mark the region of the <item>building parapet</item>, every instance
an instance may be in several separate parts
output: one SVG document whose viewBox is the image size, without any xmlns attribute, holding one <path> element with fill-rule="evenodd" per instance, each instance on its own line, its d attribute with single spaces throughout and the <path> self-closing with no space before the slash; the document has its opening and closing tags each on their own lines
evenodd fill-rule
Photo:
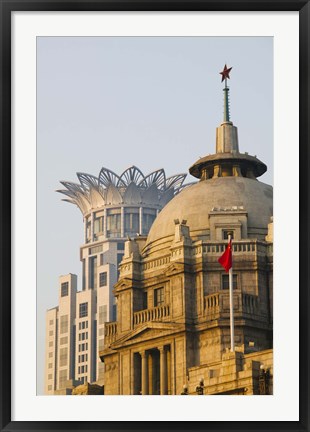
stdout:
<svg viewBox="0 0 310 432">
<path fill-rule="evenodd" d="M 233 253 L 251 253 L 255 252 L 260 253 L 266 253 L 266 248 L 271 246 L 263 242 L 258 241 L 253 239 L 254 240 L 234 240 L 232 244 L 233 249 Z M 208 241 L 195 246 L 194 249 L 194 254 L 197 255 L 204 253 L 205 254 L 219 254 L 223 253 L 227 245 L 227 241 L 223 242 L 224 241 L 211 241 L 213 242 Z"/>
<path fill-rule="evenodd" d="M 251 240 L 239 240 L 233 242 L 233 253 L 237 256 L 243 254 L 249 254 L 249 256 L 254 254 L 259 255 L 268 255 L 272 256 L 272 244 L 268 244 L 255 239 Z M 227 245 L 227 241 L 207 241 L 193 246 L 186 249 L 185 254 L 187 256 L 197 257 L 197 255 L 201 255 L 218 256 L 223 253 Z M 165 256 L 158 258 L 145 260 L 142 264 L 143 271 L 153 270 L 164 266 L 170 263 L 172 257 L 183 256 L 183 248 L 177 248 L 172 251 L 171 256 Z M 121 264 L 120 272 L 122 276 L 126 272 L 131 271 L 131 262 Z"/>
<path fill-rule="evenodd" d="M 169 256 L 165 256 L 165 257 L 158 258 L 151 260 L 145 261 L 143 265 L 143 270 L 148 270 L 153 268 L 158 267 L 164 266 L 170 262 L 170 258 Z"/>
</svg>

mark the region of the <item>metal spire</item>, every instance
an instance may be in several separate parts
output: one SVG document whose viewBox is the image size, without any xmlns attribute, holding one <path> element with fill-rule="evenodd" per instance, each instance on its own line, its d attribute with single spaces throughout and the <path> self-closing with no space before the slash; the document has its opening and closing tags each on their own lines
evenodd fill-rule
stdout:
<svg viewBox="0 0 310 432">
<path fill-rule="evenodd" d="M 224 92 L 224 115 L 223 122 L 230 122 L 229 102 L 229 88 L 227 85 L 227 79 L 231 79 L 230 78 L 229 74 L 232 68 L 233 67 L 229 68 L 228 69 L 226 63 L 222 72 L 219 73 L 222 75 L 222 83 L 225 79 L 225 86 L 223 90 Z"/>
</svg>

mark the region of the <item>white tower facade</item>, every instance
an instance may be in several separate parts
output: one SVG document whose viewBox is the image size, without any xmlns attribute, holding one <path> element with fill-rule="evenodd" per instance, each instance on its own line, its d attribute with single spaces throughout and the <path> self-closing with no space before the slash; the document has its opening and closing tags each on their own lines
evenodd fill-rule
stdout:
<svg viewBox="0 0 310 432">
<path fill-rule="evenodd" d="M 77 291 L 77 276 L 70 274 L 59 278 L 59 306 L 47 311 L 46 320 L 46 349 L 45 394 L 69 394 L 72 387 L 85 382 L 104 384 L 103 367 L 98 354 L 104 345 L 104 322 L 117 320 L 117 307 L 113 293 L 113 288 L 118 279 L 119 272 L 118 268 L 124 253 L 124 242 L 129 238 L 147 235 L 159 211 L 177 194 L 188 185 L 182 185 L 187 174 L 180 174 L 167 178 L 163 169 L 158 170 L 146 176 L 136 167 L 132 166 L 126 170 L 119 176 L 110 170 L 103 167 L 98 177 L 82 173 L 77 174 L 80 183 L 62 182 L 66 189 L 57 191 L 67 196 L 64 200 L 76 205 L 82 211 L 84 223 L 84 243 L 80 248 L 80 257 L 82 264 L 82 291 Z"/>
</svg>

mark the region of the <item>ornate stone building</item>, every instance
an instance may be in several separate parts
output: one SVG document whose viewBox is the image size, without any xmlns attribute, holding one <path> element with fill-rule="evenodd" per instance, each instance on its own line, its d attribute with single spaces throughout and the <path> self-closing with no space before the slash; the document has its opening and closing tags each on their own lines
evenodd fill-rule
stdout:
<svg viewBox="0 0 310 432">
<path fill-rule="evenodd" d="M 239 152 L 237 129 L 230 120 L 228 108 L 228 89 L 225 81 L 224 106 L 224 121 L 216 130 L 216 153 L 198 160 L 189 170 L 192 175 L 200 179 L 198 183 L 184 190 L 169 202 L 156 219 L 147 237 L 140 237 L 126 242 L 124 256 L 120 266 L 120 276 L 114 290 L 118 309 L 117 321 L 105 324 L 105 348 L 99 353 L 105 367 L 104 393 L 129 395 L 166 394 L 255 394 L 272 392 L 272 297 L 273 238 L 272 233 L 273 196 L 272 187 L 257 180 L 267 169 L 266 165 L 254 156 Z M 233 295 L 235 322 L 235 352 L 230 352 L 230 325 L 228 276 L 217 261 L 225 248 L 229 233 L 233 239 Z"/>
</svg>

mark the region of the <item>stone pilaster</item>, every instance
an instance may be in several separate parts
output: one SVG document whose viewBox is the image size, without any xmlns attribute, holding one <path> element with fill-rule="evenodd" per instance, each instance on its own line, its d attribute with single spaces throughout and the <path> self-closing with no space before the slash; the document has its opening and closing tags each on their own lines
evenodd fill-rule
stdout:
<svg viewBox="0 0 310 432">
<path fill-rule="evenodd" d="M 142 395 L 147 395 L 148 393 L 148 357 L 146 353 L 146 351 L 142 351 L 141 353 L 140 351 L 141 359 L 141 385 Z"/>
<path fill-rule="evenodd" d="M 167 393 L 167 354 L 165 349 L 164 346 L 158 348 L 160 353 L 160 394 L 162 395 L 166 395 Z"/>
</svg>

